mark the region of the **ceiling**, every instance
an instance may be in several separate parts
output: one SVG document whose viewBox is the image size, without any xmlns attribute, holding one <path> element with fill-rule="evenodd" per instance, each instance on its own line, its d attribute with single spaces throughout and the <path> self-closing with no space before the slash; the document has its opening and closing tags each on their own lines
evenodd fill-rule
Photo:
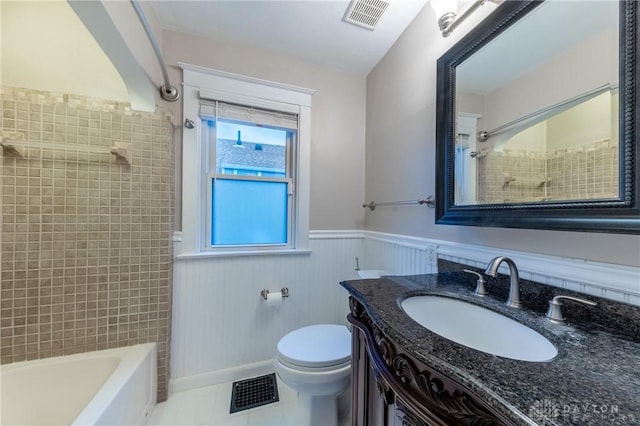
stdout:
<svg viewBox="0 0 640 426">
<path fill-rule="evenodd" d="M 365 75 L 371 71 L 427 2 L 427 0 L 387 0 L 390 4 L 373 31 L 344 22 L 343 18 L 350 2 L 329 0 L 225 0 L 205 1 L 171 0 L 149 2 L 161 26 L 165 29 L 253 47 L 315 63 L 327 67 Z"/>
</svg>

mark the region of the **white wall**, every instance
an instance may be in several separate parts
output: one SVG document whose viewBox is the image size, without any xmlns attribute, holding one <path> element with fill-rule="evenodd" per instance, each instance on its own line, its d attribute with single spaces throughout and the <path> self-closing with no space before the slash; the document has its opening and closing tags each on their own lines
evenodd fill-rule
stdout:
<svg viewBox="0 0 640 426">
<path fill-rule="evenodd" d="M 538 152 L 542 154 L 549 152 L 548 143 L 548 125 L 547 121 L 543 121 L 532 126 L 522 131 L 515 130 L 507 133 L 495 136 L 492 141 L 495 151 L 501 151 L 505 149 L 510 150 L 520 150 Z"/>
<path fill-rule="evenodd" d="M 547 149 L 549 153 L 555 150 L 567 148 L 575 148 L 595 142 L 608 139 L 617 140 L 614 134 L 614 129 L 618 126 L 612 126 L 612 106 L 614 102 L 610 93 L 606 92 L 582 104 L 576 106 L 547 120 L 548 131 L 547 138 L 548 145 Z"/>
<path fill-rule="evenodd" d="M 3 85 L 79 95 L 101 99 L 130 102 L 133 110 L 154 111 L 157 105 L 166 106 L 170 104 L 160 98 L 159 85 L 163 82 L 160 67 L 144 30 L 130 2 L 68 0 L 70 1 L 4 1 L 0 3 L 2 21 L 0 38 L 2 55 L 0 75 Z M 142 1 L 141 6 L 157 40 L 160 44 L 162 33 L 153 13 Z"/>
<path fill-rule="evenodd" d="M 339 281 L 355 277 L 355 257 L 363 257 L 362 236 L 355 233 L 328 233 L 311 236 L 311 255 L 275 255 L 206 259 L 178 259 L 174 265 L 174 277 L 171 373 L 173 379 L 216 372 L 275 358 L 277 342 L 283 335 L 296 328 L 319 323 L 346 324 L 346 316 L 349 310 L 347 292 L 339 286 Z M 279 308 L 270 308 L 261 297 L 260 290 L 278 291 L 283 287 L 289 288 L 289 295 Z"/>
<path fill-rule="evenodd" d="M 361 231 L 317 231 L 310 234 L 312 255 L 278 256 L 260 256 L 210 259 L 180 258 L 176 260 L 173 301 L 172 347 L 171 363 L 172 390 L 178 390 L 246 377 L 248 365 L 262 363 L 266 371 L 274 371 L 271 362 L 276 356 L 276 346 L 279 339 L 293 329 L 319 323 L 347 324 L 346 317 L 349 311 L 347 291 L 338 285 L 340 281 L 356 278 L 355 257 L 359 257 L 361 269 L 382 269 L 388 274 L 406 275 L 435 272 L 435 252 L 429 254 L 429 249 L 436 247 L 427 241 L 384 235 L 367 236 Z M 283 287 L 289 288 L 289 295 L 279 308 L 270 308 L 260 296 L 261 290 L 277 291 Z M 233 370 L 241 371 L 235 376 Z"/>
<path fill-rule="evenodd" d="M 155 86 L 159 86 L 164 83 L 162 76 L 162 71 L 144 28 L 137 15 L 130 1 L 115 1 L 103 0 L 102 4 L 106 11 L 108 13 L 127 46 L 147 75 L 149 79 Z M 162 41 L 163 32 L 156 18 L 152 8 L 147 5 L 145 1 L 139 1 L 139 4 L 155 38 L 159 46 L 163 45 Z M 176 81 L 171 81 L 172 85 L 179 87 L 180 80 Z M 156 99 L 159 103 L 164 102 L 169 105 L 166 101 L 162 101 L 158 93 Z"/>
<path fill-rule="evenodd" d="M 388 201 L 422 197 L 435 193 L 435 61 L 483 12 L 460 27 L 450 39 L 441 39 L 429 7 L 425 9 L 366 80 L 366 124 L 365 119 L 365 82 L 362 78 L 240 46 L 171 32 L 164 32 L 164 51 L 174 80 L 181 80 L 177 61 L 313 89 L 311 205 L 311 255 L 221 258 L 179 258 L 175 262 L 171 377 L 174 390 L 227 380 L 245 366 L 258 364 L 271 369 L 278 339 L 293 328 L 320 322 L 343 323 L 347 310 L 345 293 L 337 282 L 354 277 L 354 257 L 359 256 L 362 268 L 383 269 L 396 275 L 434 272 L 429 248 L 438 243 L 445 258 L 478 266 L 487 262 L 496 252 L 485 245 L 575 257 L 602 258 L 601 252 L 617 250 L 622 263 L 632 263 L 635 238 L 548 231 L 435 226 L 433 211 L 424 206 L 381 207 L 370 213 L 359 205 L 365 200 Z M 583 263 L 543 257 L 532 263 L 526 254 L 504 251 L 522 265 L 522 277 L 587 292 L 581 276 L 562 278 L 563 272 Z M 278 310 L 269 310 L 260 296 L 260 289 L 275 290 L 287 286 L 291 295 Z M 596 282 L 591 293 L 640 304 L 638 292 L 612 289 L 599 288 Z M 554 264 L 554 274 L 535 274 L 545 264 Z M 627 288 L 637 274 L 637 269 L 625 270 Z M 459 240 L 477 244 L 476 248 L 460 247 Z M 359 234 L 364 216 L 369 230 Z M 181 104 L 174 105 L 176 116 L 181 116 Z M 365 150 L 367 176 L 365 193 Z"/>
<path fill-rule="evenodd" d="M 0 5 L 2 10 L 1 35 L 2 69 L 1 67 L 2 85 L 62 93 L 66 93 L 102 99 L 127 102 L 129 98 L 124 82 L 116 69 L 78 17 L 66 2 L 28 1 L 3 1 Z"/>
<path fill-rule="evenodd" d="M 436 60 L 469 29 L 466 21 L 449 39 L 442 39 L 436 27 L 432 9 L 426 6 L 367 78 L 366 200 L 386 201 L 423 197 L 435 193 L 435 158 Z M 587 259 L 624 265 L 640 266 L 640 240 L 638 236 L 595 233 L 434 225 L 434 210 L 418 205 L 380 209 L 366 213 L 366 229 L 370 230 L 476 244 L 580 259 Z"/>
<path fill-rule="evenodd" d="M 269 361 L 275 357 L 277 340 L 295 328 L 318 323 L 345 323 L 348 310 L 347 293 L 338 285 L 341 280 L 354 278 L 355 257 L 363 257 L 361 235 L 326 232 L 316 234 L 318 230 L 355 230 L 364 228 L 364 210 L 361 206 L 364 200 L 365 104 L 366 78 L 362 76 L 321 68 L 313 64 L 236 45 L 172 32 L 163 32 L 164 57 L 171 68 L 171 80 L 182 81 L 182 73 L 176 64 L 180 62 L 316 90 L 312 98 L 311 119 L 311 144 L 310 225 L 312 232 L 310 244 L 311 254 L 204 258 L 178 258 L 174 265 L 174 285 L 171 376 L 174 390 L 231 377 L 228 372 L 248 364 L 267 362 L 267 367 L 273 369 Z M 269 309 L 260 297 L 261 289 L 276 291 L 283 287 L 289 287 L 290 295 L 279 309 Z M 183 122 L 181 101 L 172 106 L 176 119 Z M 194 208 L 185 204 L 184 209 Z"/>
<path fill-rule="evenodd" d="M 316 90 L 312 98 L 311 139 L 311 177 L 310 228 L 316 230 L 347 229 L 362 229 L 364 225 L 364 214 L 362 206 L 364 190 L 365 97 L 365 77 L 318 67 L 313 64 L 221 41 L 215 41 L 165 30 L 163 37 L 165 59 L 171 67 L 170 73 L 172 81 L 182 81 L 182 75 L 176 63 L 181 62 Z M 182 101 L 173 105 L 173 111 L 177 118 L 182 116 Z"/>
<path fill-rule="evenodd" d="M 618 84 L 617 66 L 618 37 L 616 32 L 607 30 L 589 38 L 584 42 L 555 57 L 512 82 L 487 95 L 484 114 L 484 124 L 487 129 L 492 129 L 547 107 L 578 96 L 595 88 L 607 85 L 614 86 Z"/>
<path fill-rule="evenodd" d="M 482 246 L 367 231 L 311 232 L 312 255 L 308 256 L 243 257 L 210 259 L 185 258 L 176 260 L 174 282 L 171 369 L 171 390 L 176 391 L 272 372 L 278 338 L 295 328 L 318 323 L 344 323 L 348 309 L 346 291 L 339 286 L 340 281 L 355 278 L 354 258 L 359 256 L 361 269 L 380 269 L 391 275 L 409 275 L 437 272 L 435 256 L 474 267 L 483 268 L 491 258 L 499 254 L 506 254 L 518 263 L 521 278 L 557 287 L 640 306 L 640 289 L 633 286 L 640 278 L 640 270 L 636 268 L 534 255 L 524 252 L 495 250 Z M 279 308 L 270 309 L 259 295 L 262 288 L 275 292 L 282 287 L 288 287 L 290 295 Z"/>
</svg>

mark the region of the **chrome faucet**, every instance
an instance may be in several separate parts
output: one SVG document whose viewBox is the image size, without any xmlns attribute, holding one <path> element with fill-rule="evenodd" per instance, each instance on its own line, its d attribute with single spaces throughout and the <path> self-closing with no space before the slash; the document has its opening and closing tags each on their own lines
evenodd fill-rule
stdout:
<svg viewBox="0 0 640 426">
<path fill-rule="evenodd" d="M 521 308 L 520 298 L 518 270 L 514 261 L 507 257 L 503 256 L 499 256 L 492 259 L 486 267 L 485 274 L 492 277 L 496 277 L 497 275 L 499 266 L 503 262 L 507 264 L 509 268 L 510 280 L 510 285 L 509 296 L 506 302 L 507 306 L 518 309 Z"/>
<path fill-rule="evenodd" d="M 481 274 L 471 270 L 465 269 L 463 269 L 463 272 L 472 274 L 476 276 L 477 277 L 477 281 L 476 288 L 474 292 L 474 294 L 480 297 L 485 297 L 487 294 L 485 287 L 486 282 Z"/>
<path fill-rule="evenodd" d="M 596 306 L 597 303 L 589 300 L 563 295 L 558 295 L 553 298 L 549 303 L 549 307 L 548 311 L 546 315 L 547 319 L 552 322 L 561 324 L 565 322 L 565 318 L 564 317 L 561 309 L 564 300 L 569 300 L 591 306 Z"/>
</svg>

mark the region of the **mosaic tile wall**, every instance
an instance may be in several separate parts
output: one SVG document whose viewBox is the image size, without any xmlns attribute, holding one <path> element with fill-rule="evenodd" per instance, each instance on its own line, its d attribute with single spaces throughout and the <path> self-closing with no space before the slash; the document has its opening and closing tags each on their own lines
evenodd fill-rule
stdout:
<svg viewBox="0 0 640 426">
<path fill-rule="evenodd" d="M 556 151 L 549 155 L 524 151 L 490 152 L 478 159 L 478 203 L 533 202 L 552 200 L 571 200 L 605 198 L 618 198 L 618 145 L 609 141 L 603 141 L 583 146 L 579 149 L 568 149 Z"/>
<path fill-rule="evenodd" d="M 541 201 L 548 198 L 546 170 L 546 160 L 544 156 L 537 153 L 510 151 L 506 150 L 502 152 L 490 152 L 485 156 L 478 158 L 478 186 L 477 195 L 479 203 L 497 203 L 531 201 Z"/>
<path fill-rule="evenodd" d="M 158 400 L 167 398 L 171 307 L 172 247 L 170 243 L 174 214 L 174 165 L 171 124 L 165 114 L 133 112 L 127 104 L 32 90 L 2 87 L 0 111 L 0 136 L 7 142 L 23 137 L 14 143 L 18 152 L 2 149 L 0 179 L 1 211 L 0 362 L 7 363 L 151 342 L 158 342 Z M 114 143 L 130 144 L 131 164 L 119 164 L 109 150 Z"/>
<path fill-rule="evenodd" d="M 554 152 L 547 161 L 547 173 L 553 184 L 549 186 L 551 199 L 566 200 L 605 198 L 618 198 L 619 166 L 618 160 L 619 154 L 618 144 L 605 141 L 587 146 L 579 150 L 566 150 Z"/>
</svg>

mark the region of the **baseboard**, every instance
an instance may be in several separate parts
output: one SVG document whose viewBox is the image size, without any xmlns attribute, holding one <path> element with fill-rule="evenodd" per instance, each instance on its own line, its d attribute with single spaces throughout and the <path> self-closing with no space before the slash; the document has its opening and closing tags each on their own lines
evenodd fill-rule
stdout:
<svg viewBox="0 0 640 426">
<path fill-rule="evenodd" d="M 169 395 L 179 392 L 186 391 L 192 389 L 224 383 L 271 373 L 275 372 L 274 360 L 272 359 L 221 370 L 217 370 L 184 377 L 170 379 L 169 386 Z"/>
</svg>

